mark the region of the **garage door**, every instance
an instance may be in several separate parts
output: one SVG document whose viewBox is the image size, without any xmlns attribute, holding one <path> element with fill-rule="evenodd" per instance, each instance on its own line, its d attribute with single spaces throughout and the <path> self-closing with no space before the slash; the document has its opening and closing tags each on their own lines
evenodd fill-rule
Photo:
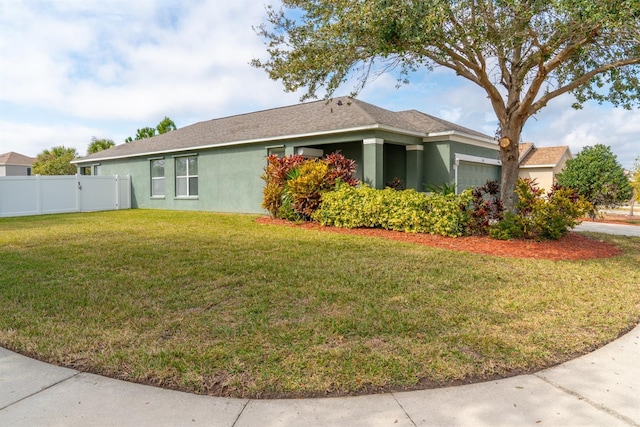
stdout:
<svg viewBox="0 0 640 427">
<path fill-rule="evenodd" d="M 500 181 L 501 167 L 497 165 L 464 161 L 459 161 L 457 175 L 457 192 L 459 193 L 468 188 L 475 188 L 484 185 L 487 181 L 492 180 Z"/>
</svg>

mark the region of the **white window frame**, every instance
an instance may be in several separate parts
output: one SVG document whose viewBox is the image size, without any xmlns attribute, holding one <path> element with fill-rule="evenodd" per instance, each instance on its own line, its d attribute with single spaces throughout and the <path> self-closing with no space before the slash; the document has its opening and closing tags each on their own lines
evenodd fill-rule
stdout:
<svg viewBox="0 0 640 427">
<path fill-rule="evenodd" d="M 175 198 L 198 198 L 198 186 L 196 183 L 196 188 L 197 190 L 195 194 L 191 194 L 192 190 L 191 185 L 191 179 L 195 178 L 197 184 L 198 180 L 198 175 L 196 172 L 194 175 L 190 169 L 190 164 L 189 159 L 191 158 L 195 159 L 196 163 L 196 170 L 197 168 L 197 162 L 198 158 L 197 155 L 191 154 L 193 155 L 186 155 L 182 156 L 174 157 L 175 174 Z M 178 175 L 178 162 L 184 160 L 186 163 L 186 175 Z M 186 194 L 179 194 L 180 187 L 178 183 L 179 180 L 186 180 Z"/>
<path fill-rule="evenodd" d="M 150 187 L 151 198 L 164 198 L 166 193 L 166 179 L 165 158 L 155 158 L 150 160 L 150 167 L 151 189 Z M 154 176 L 154 162 L 163 161 L 162 168 L 163 173 L 162 176 Z M 154 187 L 154 181 L 163 181 L 163 189 L 162 194 L 154 194 L 155 185 Z"/>
</svg>

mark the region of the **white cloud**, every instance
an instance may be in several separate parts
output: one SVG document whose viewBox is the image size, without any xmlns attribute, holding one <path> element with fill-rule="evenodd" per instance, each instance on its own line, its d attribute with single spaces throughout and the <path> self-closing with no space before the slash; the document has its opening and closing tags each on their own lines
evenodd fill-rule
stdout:
<svg viewBox="0 0 640 427">
<path fill-rule="evenodd" d="M 640 111 L 636 110 L 629 111 L 624 109 L 601 106 L 595 103 L 587 103 L 582 110 L 571 109 L 572 97 L 566 96 L 553 101 L 534 118 L 530 119 L 523 135 L 527 141 L 532 141 L 541 146 L 568 145 L 574 155 L 581 151 L 586 146 L 592 146 L 596 144 L 603 144 L 611 147 L 623 167 L 629 168 L 633 166 L 634 159 L 640 155 Z"/>
<path fill-rule="evenodd" d="M 45 149 L 57 146 L 64 146 L 68 148 L 75 148 L 79 155 L 85 155 L 92 136 L 99 135 L 102 130 L 95 128 L 73 124 L 45 125 L 35 125 L 31 123 L 27 123 L 9 122 L 0 120 L 0 127 L 2 130 L 2 142 L 0 145 L 0 154 L 5 152 L 14 151 L 28 156 L 35 157 Z"/>
<path fill-rule="evenodd" d="M 296 103 L 300 94 L 285 94 L 281 84 L 270 80 L 264 71 L 251 68 L 247 63 L 254 57 L 266 58 L 263 42 L 250 27 L 265 20 L 264 6 L 252 0 L 225 2 L 217 0 L 110 0 L 85 2 L 72 0 L 26 1 L 5 1 L 0 19 L 0 85 L 0 152 L 17 151 L 31 156 L 54 145 L 66 144 L 83 153 L 92 136 L 110 138 L 119 143 L 139 127 L 156 125 L 165 115 L 171 117 L 179 127 L 198 121 Z M 498 124 L 484 92 L 471 83 L 441 67 L 432 72 L 420 71 L 412 75 L 412 84 L 396 89 L 397 79 L 391 74 L 383 75 L 366 87 L 359 98 L 392 110 L 416 109 L 492 135 Z M 585 145 L 596 143 L 610 144 L 622 163 L 630 167 L 640 150 L 640 113 L 589 105 L 581 112 L 570 110 L 571 101 L 569 97 L 554 101 L 525 127 L 523 137 L 540 145 L 569 144 L 574 154 Z M 349 93 L 356 82 L 348 82 L 340 94 Z"/>
</svg>

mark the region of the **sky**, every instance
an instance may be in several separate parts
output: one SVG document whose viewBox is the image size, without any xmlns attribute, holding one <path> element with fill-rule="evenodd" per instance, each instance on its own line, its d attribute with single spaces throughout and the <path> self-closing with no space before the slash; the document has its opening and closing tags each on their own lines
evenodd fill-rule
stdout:
<svg viewBox="0 0 640 427">
<path fill-rule="evenodd" d="M 165 116 L 171 118 L 178 128 L 201 121 L 299 103 L 301 93 L 286 93 L 281 82 L 270 80 L 266 72 L 248 65 L 253 58 L 268 59 L 264 44 L 253 28 L 266 21 L 265 3 L 276 4 L 278 0 L 85 0 L 0 0 L 0 154 L 12 151 L 34 157 L 43 150 L 60 145 L 75 149 L 83 157 L 93 137 L 111 139 L 118 145 L 142 127 L 155 127 Z M 534 142 L 538 147 L 568 145 L 574 156 L 585 146 L 607 144 L 623 167 L 630 169 L 640 154 L 640 110 L 630 111 L 590 102 L 581 110 L 572 110 L 573 96 L 567 95 L 556 99 L 527 122 L 522 137 L 522 142 Z M 383 74 L 368 84 L 357 98 L 393 111 L 415 109 L 493 136 L 497 128 L 497 121 L 485 93 L 473 84 L 443 68 L 431 72 L 421 70 L 411 76 L 411 83 L 397 88 L 395 76 Z M 335 95 L 348 95 L 358 82 L 352 81 L 345 84 Z"/>
</svg>

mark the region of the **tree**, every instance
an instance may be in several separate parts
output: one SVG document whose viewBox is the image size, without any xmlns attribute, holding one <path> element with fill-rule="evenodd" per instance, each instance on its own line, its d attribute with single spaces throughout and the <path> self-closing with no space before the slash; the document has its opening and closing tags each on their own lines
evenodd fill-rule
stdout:
<svg viewBox="0 0 640 427">
<path fill-rule="evenodd" d="M 633 189 L 633 194 L 630 201 L 630 216 L 633 216 L 633 209 L 636 202 L 640 202 L 640 156 L 635 159 L 634 165 L 634 169 L 631 173 L 631 185 Z"/>
<path fill-rule="evenodd" d="M 307 88 L 301 100 L 315 97 L 322 89 L 328 99 L 344 82 L 354 78 L 358 81 L 352 93 L 354 97 L 376 74 L 399 70 L 399 83 L 408 83 L 411 72 L 421 67 L 431 70 L 436 66 L 446 67 L 485 90 L 499 123 L 500 156 L 502 161 L 501 196 L 507 209 L 515 212 L 515 187 L 518 177 L 518 144 L 525 123 L 552 100 L 568 92 L 575 95 L 577 108 L 590 99 L 630 109 L 640 104 L 640 3 L 636 0 L 466 0 L 397 1 L 391 0 L 282 0 L 283 8 L 279 10 L 269 6 L 267 22 L 258 28 L 258 33 L 264 38 L 270 58 L 265 61 L 254 59 L 252 65 L 266 70 L 271 78 L 282 81 L 287 92 Z"/>
<path fill-rule="evenodd" d="M 561 186 L 574 188 L 580 195 L 585 197 L 593 206 L 596 213 L 600 207 L 614 207 L 628 202 L 632 194 L 632 188 L 622 167 L 618 162 L 616 157 L 607 146 L 600 144 L 592 146 L 586 146 L 575 158 L 568 160 L 563 171 L 556 176 L 558 182 Z"/>
<path fill-rule="evenodd" d="M 127 142 L 131 142 L 134 140 L 139 140 L 152 137 L 156 135 L 156 130 L 155 128 L 147 127 L 142 127 L 144 128 L 137 129 L 136 135 L 134 139 L 133 140 L 130 136 L 124 141 Z"/>
<path fill-rule="evenodd" d="M 70 162 L 78 157 L 77 152 L 75 148 L 66 148 L 63 146 L 57 146 L 50 149 L 43 150 L 36 158 L 36 160 L 33 166 L 33 173 L 41 175 L 73 175 L 77 173 L 77 167 Z"/>
<path fill-rule="evenodd" d="M 114 141 L 109 139 L 97 139 L 96 137 L 92 137 L 91 142 L 87 150 L 87 155 L 99 152 L 115 146 Z"/>
<path fill-rule="evenodd" d="M 131 142 L 134 140 L 140 140 L 146 138 L 150 138 L 158 134 L 163 134 L 177 129 L 175 123 L 169 118 L 165 116 L 163 120 L 159 122 L 156 128 L 146 127 L 137 130 L 135 138 L 127 137 L 124 142 Z"/>
<path fill-rule="evenodd" d="M 156 127 L 158 134 L 163 134 L 177 129 L 175 123 L 169 118 L 165 116 L 165 118 L 161 121 L 159 123 Z"/>
</svg>

